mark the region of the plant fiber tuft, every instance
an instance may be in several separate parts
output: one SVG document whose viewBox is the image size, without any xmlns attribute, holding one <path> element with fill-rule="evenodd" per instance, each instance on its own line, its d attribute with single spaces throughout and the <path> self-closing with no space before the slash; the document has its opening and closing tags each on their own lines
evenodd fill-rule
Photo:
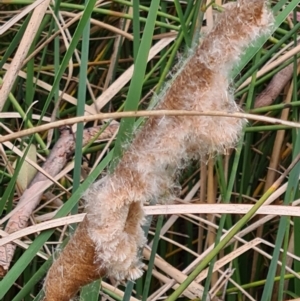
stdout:
<svg viewBox="0 0 300 301">
<path fill-rule="evenodd" d="M 191 117 L 165 116 L 163 117 L 150 117 L 136 134 L 113 173 L 108 175 L 99 185 L 95 183 L 87 194 L 86 218 L 57 261 L 51 267 L 45 283 L 46 300 L 68 300 L 79 287 L 91 280 L 104 275 L 113 277 L 119 280 L 135 280 L 141 276 L 143 266 L 138 255 L 138 249 L 144 245 L 145 240 L 141 227 L 144 219 L 142 206 L 150 200 L 165 202 L 172 197 L 175 185 L 174 178 L 179 170 L 185 167 L 189 160 L 202 157 L 208 154 L 222 153 L 227 149 L 235 146 L 240 137 L 245 121 L 238 118 L 201 116 Z M 228 87 L 231 81 L 229 74 L 234 65 L 238 63 L 244 50 L 260 36 L 270 32 L 273 22 L 273 17 L 264 0 L 241 0 L 221 14 L 216 25 L 199 46 L 194 48 L 185 62 L 180 66 L 171 83 L 158 97 L 160 101 L 155 109 L 214 111 L 235 112 L 239 110 Z M 84 270 L 76 269 L 76 277 L 82 277 L 82 282 L 73 280 L 71 276 L 62 275 L 61 271 L 67 269 L 66 257 L 73 257 L 80 252 L 87 257 L 84 263 L 78 259 L 78 265 L 89 266 L 93 275 L 85 274 Z M 75 289 L 69 291 L 67 299 L 51 297 L 50 287 L 54 285 L 52 281 L 56 277 L 56 283 L 73 283 Z M 73 265 L 77 263 L 72 259 Z"/>
</svg>

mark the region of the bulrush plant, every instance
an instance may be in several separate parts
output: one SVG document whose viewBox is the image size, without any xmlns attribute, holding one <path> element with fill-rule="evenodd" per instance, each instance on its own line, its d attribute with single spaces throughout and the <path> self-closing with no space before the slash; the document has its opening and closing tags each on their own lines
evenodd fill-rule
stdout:
<svg viewBox="0 0 300 301">
<path fill-rule="evenodd" d="M 124 153 L 122 158 L 113 172 L 106 176 L 100 183 L 92 185 L 85 196 L 87 203 L 86 209 L 87 215 L 68 244 L 49 270 L 44 287 L 46 301 L 67 301 L 84 285 L 100 277 L 109 276 L 119 280 L 134 280 L 142 276 L 142 265 L 137 251 L 144 245 L 145 240 L 141 226 L 143 222 L 143 205 L 150 200 L 165 202 L 173 197 L 174 179 L 178 170 L 184 168 L 189 160 L 203 157 L 208 154 L 222 153 L 228 148 L 234 147 L 239 139 L 245 120 L 236 118 L 200 116 L 191 117 L 175 116 L 149 117 L 143 127 L 136 132 L 135 137 Z M 169 85 L 161 92 L 156 109 L 186 110 L 235 112 L 239 110 L 229 89 L 230 80 L 229 75 L 232 68 L 239 60 L 245 48 L 259 37 L 270 32 L 273 21 L 273 16 L 264 0 L 241 0 L 221 14 L 216 25 L 199 46 L 190 51 L 188 58 L 179 66 L 178 71 Z"/>
</svg>

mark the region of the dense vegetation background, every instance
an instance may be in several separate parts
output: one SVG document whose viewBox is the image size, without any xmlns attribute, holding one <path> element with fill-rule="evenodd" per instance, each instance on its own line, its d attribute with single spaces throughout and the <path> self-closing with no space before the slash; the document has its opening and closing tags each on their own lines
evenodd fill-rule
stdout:
<svg viewBox="0 0 300 301">
<path fill-rule="evenodd" d="M 300 220 L 297 206 L 287 214 L 284 206 L 273 215 L 257 215 L 251 219 L 251 212 L 242 220 L 243 214 L 234 214 L 238 204 L 262 204 L 269 199 L 272 186 L 272 203 L 279 205 L 297 205 L 299 201 L 299 163 L 283 180 L 281 185 L 273 185 L 300 152 L 299 117 L 299 81 L 297 61 L 299 54 L 299 1 L 272 1 L 271 5 L 276 18 L 273 36 L 259 40 L 247 50 L 240 63 L 233 71 L 236 100 L 246 112 L 263 117 L 260 121 L 249 121 L 240 144 L 223 156 L 207 158 L 206 162 L 195 162 L 181 174 L 179 181 L 182 187 L 176 203 L 208 204 L 215 204 L 214 214 L 194 214 L 163 215 L 149 217 L 149 227 L 145 227 L 148 237 L 149 246 L 144 252 L 146 271 L 143 277 L 134 283 L 116 287 L 108 278 L 81 289 L 80 300 L 160 300 L 172 295 L 168 300 L 204 299 L 209 294 L 211 300 L 291 300 L 300 298 Z M 216 15 L 222 11 L 225 1 L 157 1 L 90 0 L 77 2 L 16 0 L 0 0 L 0 82 L 2 86 L 0 98 L 0 130 L 2 136 L 72 117 L 94 114 L 98 112 L 120 112 L 124 110 L 151 109 L 157 101 L 156 95 L 176 70 L 175 63 L 184 60 L 186 51 L 213 26 Z M 83 210 L 82 192 L 98 177 L 105 174 L 110 163 L 120 156 L 122 143 L 126 140 L 132 119 L 123 119 L 119 132 L 112 130 L 105 136 L 104 129 L 94 128 L 104 120 L 77 125 L 66 131 L 75 137 L 76 144 L 70 148 L 69 161 L 56 178 L 56 183 L 43 187 L 39 206 L 30 213 L 30 230 L 25 228 L 18 236 L 17 245 L 9 270 L 0 283 L 0 300 L 41 300 L 43 279 L 53 259 L 54 249 L 67 242 L 67 237 L 74 232 L 76 218 Z M 25 156 L 41 166 L 60 137 L 60 130 L 54 129 L 1 141 L 0 152 L 0 199 L 1 226 L 3 230 L 36 170 L 26 162 Z M 211 247 L 231 227 L 240 230 L 225 248 Z M 85 143 L 83 127 L 97 129 L 101 138 Z M 267 122 L 266 116 L 292 122 L 284 124 Z M 217 203 L 228 204 L 225 214 L 219 214 Z M 55 217 L 65 218 L 70 212 L 75 218 L 48 223 Z M 171 294 L 178 289 L 187 288 L 180 298 Z M 139 126 L 143 119 L 135 119 L 135 126 Z M 5 253 L 0 249 L 0 264 Z M 0 241 L 3 246 L 9 239 Z M 189 281 L 193 284 L 186 288 Z M 14 72 L 11 66 L 17 66 Z"/>
</svg>

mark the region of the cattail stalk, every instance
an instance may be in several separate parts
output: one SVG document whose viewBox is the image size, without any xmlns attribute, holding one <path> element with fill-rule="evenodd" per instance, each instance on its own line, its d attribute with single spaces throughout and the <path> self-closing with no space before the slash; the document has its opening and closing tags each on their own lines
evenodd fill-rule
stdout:
<svg viewBox="0 0 300 301">
<path fill-rule="evenodd" d="M 83 227 L 79 228 L 70 243 L 72 247 L 67 246 L 60 258 L 76 257 L 76 274 L 67 272 L 74 264 L 74 260 L 70 263 L 63 259 L 55 262 L 48 273 L 45 284 L 46 301 L 68 301 L 80 286 L 87 283 L 85 268 L 100 270 L 102 275 L 111 276 L 118 280 L 129 279 L 134 280 L 142 275 L 142 264 L 138 256 L 138 249 L 144 245 L 145 241 L 140 225 L 144 222 L 142 206 L 150 200 L 165 202 L 173 198 L 173 191 L 176 186 L 174 180 L 179 170 L 185 167 L 189 159 L 200 158 L 208 154 L 222 153 L 227 149 L 235 146 L 239 138 L 245 121 L 237 118 L 200 116 L 191 117 L 183 116 L 166 116 L 162 117 L 150 117 L 136 134 L 134 140 L 125 152 L 115 171 L 107 176 L 104 182 L 92 186 L 87 194 L 87 213 Z M 242 0 L 222 13 L 216 25 L 199 46 L 190 51 L 189 57 L 181 63 L 174 78 L 159 96 L 159 103 L 156 109 L 186 109 L 186 110 L 235 112 L 239 110 L 229 89 L 230 80 L 229 72 L 238 61 L 245 48 L 261 35 L 269 33 L 274 18 L 263 0 Z M 61 290 L 60 295 L 52 296 L 53 288 L 59 283 Z M 77 256 L 79 251 L 86 256 Z M 63 290 L 72 286 L 72 290 Z M 99 276 L 94 274 L 94 280 Z"/>
</svg>

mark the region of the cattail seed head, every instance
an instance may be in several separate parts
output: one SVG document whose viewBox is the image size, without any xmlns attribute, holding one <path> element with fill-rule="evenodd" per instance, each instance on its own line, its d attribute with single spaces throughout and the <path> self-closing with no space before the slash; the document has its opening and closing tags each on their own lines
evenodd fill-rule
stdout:
<svg viewBox="0 0 300 301">
<path fill-rule="evenodd" d="M 114 172 L 103 179 L 98 190 L 87 194 L 87 214 L 82 232 L 87 233 L 93 245 L 94 265 L 106 274 L 119 280 L 128 279 L 134 280 L 142 275 L 142 266 L 137 251 L 146 242 L 140 227 L 144 220 L 142 206 L 150 200 L 165 201 L 172 196 L 172 191 L 175 187 L 174 180 L 178 170 L 184 168 L 189 160 L 211 154 L 222 153 L 228 148 L 234 147 L 239 139 L 245 120 L 230 117 L 190 116 L 165 116 L 161 117 L 150 117 L 141 129 L 137 130 L 133 141 L 125 152 Z M 212 111 L 235 112 L 239 111 L 229 87 L 231 80 L 229 74 L 234 65 L 238 63 L 245 48 L 252 44 L 260 35 L 270 33 L 273 17 L 264 0 L 240 0 L 218 16 L 218 23 L 203 40 L 201 45 L 192 49 L 188 57 L 177 69 L 175 76 L 158 97 L 160 102 L 155 109 Z M 59 278 L 58 271 L 65 262 L 55 263 L 49 273 L 48 279 L 53 279 L 53 274 Z M 72 245 L 81 244 L 78 232 L 71 241 Z M 45 287 L 52 285 L 48 280 Z M 91 252 L 84 244 L 82 247 Z"/>
<path fill-rule="evenodd" d="M 117 275 L 126 277 L 126 271 L 132 271 L 133 267 L 137 262 L 137 251 L 143 240 L 134 233 L 139 231 L 142 213 L 136 215 L 133 223 L 132 206 L 136 202 L 144 204 L 150 200 L 165 201 L 167 196 L 171 197 L 174 184 L 174 177 L 177 171 L 185 166 L 187 161 L 193 158 L 200 158 L 209 154 L 223 153 L 227 149 L 235 146 L 242 132 L 245 120 L 230 117 L 195 116 L 194 117 L 166 116 L 162 117 L 150 117 L 142 128 L 138 130 L 133 141 L 125 152 L 123 157 L 112 175 L 108 176 L 106 183 L 97 196 L 96 200 L 88 205 L 88 219 L 91 225 L 89 233 L 95 243 L 100 248 L 99 259 L 110 270 Z M 274 18 L 266 6 L 265 1 L 260 0 L 248 1 L 242 0 L 221 15 L 216 25 L 199 46 L 190 51 L 189 57 L 179 66 L 171 84 L 158 95 L 160 100 L 157 109 L 164 109 L 173 110 L 180 109 L 204 111 L 213 111 L 236 112 L 240 110 L 236 104 L 232 94 L 229 90 L 230 79 L 229 75 L 232 68 L 239 60 L 245 48 L 255 40 L 260 35 L 269 33 Z M 123 245 L 122 255 L 118 253 L 118 245 Z M 106 233 L 105 228 L 113 232 L 112 236 Z M 128 277 L 132 277 L 132 272 L 128 272 Z M 107 255 L 105 250 L 110 250 Z M 143 211 L 139 206 L 139 212 Z M 135 271 L 136 275 L 140 273 Z"/>
</svg>

